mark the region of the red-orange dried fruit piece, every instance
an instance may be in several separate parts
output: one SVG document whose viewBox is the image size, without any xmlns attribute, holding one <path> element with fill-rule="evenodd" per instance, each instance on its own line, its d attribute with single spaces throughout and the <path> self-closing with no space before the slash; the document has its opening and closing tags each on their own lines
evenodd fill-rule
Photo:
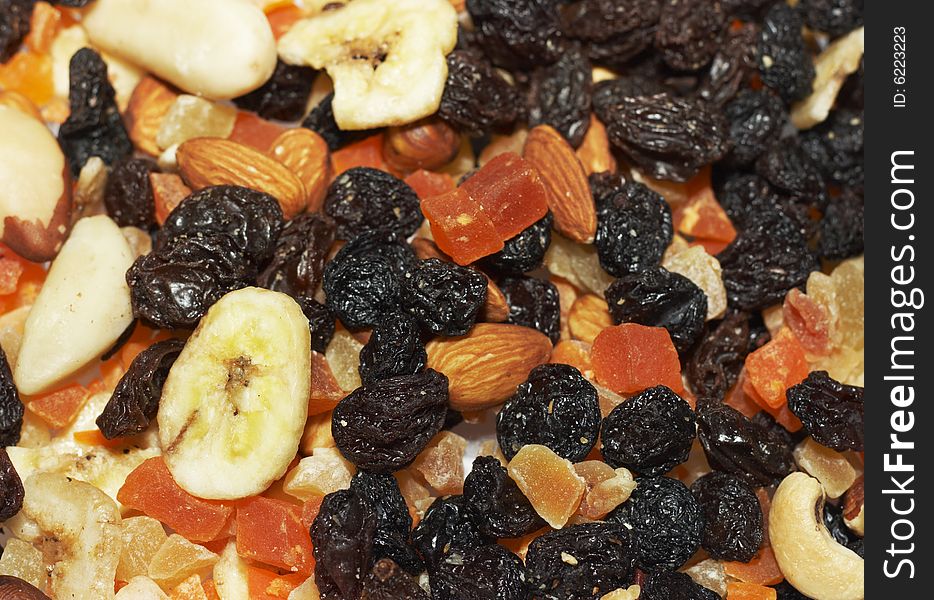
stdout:
<svg viewBox="0 0 934 600">
<path fill-rule="evenodd" d="M 450 256 L 458 264 L 467 265 L 482 257 L 495 253 L 504 247 L 503 240 L 490 218 L 482 211 L 480 207 L 461 187 L 445 194 L 421 200 L 421 210 L 430 224 L 433 237 L 439 249 Z"/>
<path fill-rule="evenodd" d="M 331 155 L 332 172 L 335 177 L 347 170 L 356 167 L 369 167 L 386 171 L 390 171 L 382 156 L 383 134 L 380 133 L 355 142 L 335 151 Z"/>
<path fill-rule="evenodd" d="M 721 242 L 728 244 L 736 237 L 736 231 L 731 221 L 722 207 L 716 199 L 712 188 L 708 185 L 692 195 L 688 203 L 679 211 L 679 215 L 675 217 L 677 221 L 676 229 L 681 233 L 706 240 Z"/>
<path fill-rule="evenodd" d="M 727 586 L 727 596 L 728 600 L 777 600 L 777 591 L 775 588 L 754 584 L 742 582 L 730 582 Z"/>
<path fill-rule="evenodd" d="M 40 417 L 51 426 L 58 428 L 63 428 L 70 424 L 84 405 L 89 395 L 88 390 L 79 384 L 73 384 L 49 393 L 31 398 L 26 403 L 27 408 Z"/>
<path fill-rule="evenodd" d="M 404 180 L 416 193 L 420 200 L 449 192 L 455 188 L 456 184 L 453 178 L 449 175 L 445 173 L 437 173 L 429 171 L 423 169 L 419 169 L 407 176 Z"/>
<path fill-rule="evenodd" d="M 281 126 L 261 118 L 251 112 L 243 111 L 238 111 L 233 130 L 227 139 L 253 148 L 262 152 L 268 151 L 277 137 L 286 130 Z"/>
<path fill-rule="evenodd" d="M 726 574 L 743 582 L 758 585 L 774 585 L 781 582 L 784 577 L 778 565 L 771 547 L 764 545 L 749 563 L 730 561 L 723 562 Z"/>
<path fill-rule="evenodd" d="M 590 353 L 596 380 L 616 393 L 630 394 L 658 385 L 665 385 L 680 394 L 683 390 L 680 363 L 677 352 L 667 331 L 663 328 L 645 326 L 634 323 L 626 323 L 604 329 L 595 339 Z"/>
<path fill-rule="evenodd" d="M 324 354 L 312 351 L 311 372 L 311 384 L 309 402 L 309 417 L 333 410 L 346 393 L 339 385 Z"/>
<path fill-rule="evenodd" d="M 783 328 L 772 340 L 748 355 L 745 364 L 747 380 L 766 406 L 775 409 L 786 403 L 785 393 L 788 388 L 799 383 L 807 377 L 809 371 L 804 349 L 790 329 Z"/>
<path fill-rule="evenodd" d="M 304 573 L 309 576 L 313 572 L 315 564 L 309 530 L 302 523 L 302 507 L 285 501 L 261 497 L 253 497 L 239 504 L 236 513 L 237 532 L 236 537 L 237 552 L 240 556 L 294 572 Z"/>
<path fill-rule="evenodd" d="M 832 350 L 830 316 L 828 310 L 822 305 L 809 296 L 803 293 L 798 288 L 794 288 L 787 293 L 783 306 L 783 313 L 784 323 L 788 326 L 805 349 L 813 354 L 826 355 Z"/>
<path fill-rule="evenodd" d="M 502 241 L 512 238 L 543 217 L 548 212 L 547 192 L 539 172 L 526 160 L 514 153 L 508 152 L 495 157 L 470 177 L 459 188 L 476 202 L 494 225 Z"/>
<path fill-rule="evenodd" d="M 273 572 L 253 566 L 249 566 L 247 572 L 248 587 L 250 600 L 287 600 L 291 592 L 308 578 L 306 574 L 298 573 L 279 575 Z"/>
</svg>

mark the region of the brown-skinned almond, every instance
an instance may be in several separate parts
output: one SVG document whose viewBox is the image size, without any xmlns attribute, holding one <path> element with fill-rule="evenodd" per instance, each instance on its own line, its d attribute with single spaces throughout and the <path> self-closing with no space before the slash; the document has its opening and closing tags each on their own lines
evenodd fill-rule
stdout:
<svg viewBox="0 0 934 600">
<path fill-rule="evenodd" d="M 306 193 L 306 208 L 310 213 L 321 210 L 331 177 L 331 167 L 328 147 L 326 142 L 320 135 L 306 128 L 296 128 L 284 132 L 277 137 L 270 147 L 269 154 L 295 174 L 302 183 Z"/>
<path fill-rule="evenodd" d="M 161 152 L 156 140 L 163 119 L 175 101 L 178 96 L 170 87 L 152 76 L 147 76 L 139 81 L 130 98 L 125 115 L 128 133 L 137 148 L 152 156 L 159 156 Z"/>
</svg>

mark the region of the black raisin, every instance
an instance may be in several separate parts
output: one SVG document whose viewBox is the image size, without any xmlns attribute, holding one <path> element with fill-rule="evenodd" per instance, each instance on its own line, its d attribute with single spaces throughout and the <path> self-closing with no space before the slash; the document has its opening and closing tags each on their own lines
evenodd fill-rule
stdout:
<svg viewBox="0 0 934 600">
<path fill-rule="evenodd" d="M 590 123 L 592 71 L 591 64 L 579 47 L 573 46 L 556 62 L 549 66 L 540 68 L 533 72 L 530 79 L 530 90 L 528 100 L 528 122 L 530 127 L 545 124 L 555 128 L 575 149 L 582 143 Z"/>
<path fill-rule="evenodd" d="M 529 501 L 496 458 L 489 456 L 478 456 L 473 463 L 472 469 L 465 479 L 463 496 L 466 509 L 482 534 L 492 539 L 514 538 L 529 534 L 545 526 L 545 522 L 537 513 Z"/>
<path fill-rule="evenodd" d="M 602 455 L 606 463 L 615 468 L 624 467 L 646 476 L 662 475 L 687 460 L 696 434 L 695 415 L 688 403 L 666 386 L 656 386 L 636 394 L 614 408 L 604 420 L 600 434 Z"/>
<path fill-rule="evenodd" d="M 717 600 L 721 597 L 717 593 L 698 584 L 689 575 L 679 572 L 659 571 L 650 574 L 645 578 L 639 596 L 640 600 Z"/>
<path fill-rule="evenodd" d="M 19 395 L 6 354 L 0 346 L 0 447 L 14 446 L 19 442 L 24 413 L 24 406 Z"/>
<path fill-rule="evenodd" d="M 526 600 L 528 596 L 528 584 L 524 565 L 520 558 L 502 546 L 494 544 L 475 548 L 458 548 L 453 550 L 429 571 L 429 580 L 432 593 L 432 600 L 460 600 L 464 599 L 487 600 Z"/>
<path fill-rule="evenodd" d="M 509 126 L 515 121 L 519 113 L 519 96 L 514 86 L 501 75 L 483 55 L 477 52 L 464 50 L 456 50 L 447 55 L 448 75 L 438 111 L 439 116 L 457 129 L 474 136 L 481 136 L 495 129 Z"/>
<path fill-rule="evenodd" d="M 563 364 L 543 364 L 532 369 L 526 381 L 518 386 L 515 394 L 505 404 L 498 414 L 496 423 L 497 439 L 505 457 L 511 460 L 522 447 L 529 444 L 537 444 L 547 446 L 560 456 L 572 462 L 579 462 L 585 459 L 595 444 L 600 430 L 601 415 L 597 391 L 574 366 Z"/>
<path fill-rule="evenodd" d="M 549 281 L 528 277 L 508 277 L 499 282 L 499 287 L 505 296 L 510 309 L 508 322 L 514 324 L 536 329 L 547 336 L 555 344 L 560 337 L 560 310 L 559 295 L 556 287 Z"/>
<path fill-rule="evenodd" d="M 805 22 L 811 28 L 826 33 L 833 37 L 841 36 L 863 25 L 863 0 L 802 0 L 800 4 Z"/>
<path fill-rule="evenodd" d="M 759 37 L 757 49 L 757 61 L 760 75 L 764 84 L 775 91 L 788 103 L 801 100 L 812 92 L 812 85 L 815 74 L 812 58 L 805 45 L 802 35 L 803 22 L 799 11 L 783 2 L 777 2 L 769 10 L 763 22 Z"/>
<path fill-rule="evenodd" d="M 708 303 L 706 293 L 689 279 L 677 273 L 670 272 L 661 266 L 625 275 L 612 283 L 605 292 L 611 315 L 615 323 L 636 323 L 648 326 L 663 327 L 668 331 L 679 354 L 685 352 L 693 346 L 703 331 Z"/>
<path fill-rule="evenodd" d="M 781 200 L 768 182 L 758 175 L 733 171 L 723 181 L 716 184 L 716 197 L 736 228 L 741 231 L 749 224 L 753 224 L 759 215 L 765 212 L 774 212 L 781 211 Z"/>
<path fill-rule="evenodd" d="M 685 563 L 699 548 L 704 523 L 702 510 L 691 492 L 681 481 L 663 476 L 639 478 L 635 489 L 629 499 L 611 512 L 606 520 L 631 528 L 638 542 L 638 566 L 645 571 L 666 570 L 675 570 Z"/>
<path fill-rule="evenodd" d="M 748 316 L 741 312 L 730 310 L 722 320 L 710 323 L 701 340 L 688 359 L 685 371 L 690 387 L 700 400 L 719 402 L 723 401 L 727 393 L 737 381 L 747 356 L 750 351 L 750 330 Z"/>
<path fill-rule="evenodd" d="M 110 439 L 135 435 L 141 433 L 147 429 L 156 416 L 163 386 L 170 370 L 185 344 L 183 340 L 169 339 L 151 345 L 134 358 L 129 368 L 119 381 L 96 423 L 105 438 Z"/>
<path fill-rule="evenodd" d="M 778 137 L 787 119 L 787 115 L 784 104 L 778 97 L 766 90 L 743 90 L 725 106 L 724 113 L 730 124 L 729 135 L 733 147 L 728 157 L 731 164 L 738 166 L 747 166 L 753 163 L 768 145 Z"/>
<path fill-rule="evenodd" d="M 22 481 L 16 469 L 5 448 L 0 448 L 0 522 L 10 519 L 20 511 L 24 498 L 24 489 Z"/>
<path fill-rule="evenodd" d="M 10 59 L 20 47 L 23 40 L 30 31 L 31 17 L 35 0 L 0 0 L 0 63 L 4 63 Z"/>
<path fill-rule="evenodd" d="M 132 226 L 148 230 L 155 226 L 155 202 L 149 174 L 158 170 L 156 163 L 149 158 L 131 158 L 131 159 L 117 161 L 108 177 L 104 192 L 104 202 L 108 215 L 121 227 Z"/>
<path fill-rule="evenodd" d="M 804 152 L 813 162 L 827 181 L 842 186 L 862 189 L 864 184 L 864 162 L 863 158 L 864 136 L 864 124 L 863 113 L 845 109 L 839 109 L 832 112 L 827 120 L 801 135 L 801 146 Z"/>
<path fill-rule="evenodd" d="M 655 37 L 655 47 L 669 66 L 679 71 L 693 71 L 701 68 L 710 62 L 720 45 L 720 38 L 726 24 L 726 17 L 718 0 L 664 0 Z"/>
<path fill-rule="evenodd" d="M 69 91 L 70 114 L 59 130 L 58 139 L 63 151 L 68 159 L 73 177 L 77 177 L 87 160 L 96 155 L 109 165 L 128 157 L 133 153 L 133 146 L 122 121 L 116 101 L 114 89 L 108 79 L 107 66 L 98 54 L 89 48 L 83 48 L 72 56 L 69 65 L 70 86 Z"/>
<path fill-rule="evenodd" d="M 457 336 L 466 334 L 474 324 L 480 311 L 486 300 L 488 281 L 484 275 L 478 271 L 435 258 L 421 261 L 404 281 L 402 289 L 402 302 L 405 310 L 417 320 L 424 331 L 436 335 Z"/>
<path fill-rule="evenodd" d="M 777 600 L 812 600 L 800 592 L 786 581 L 784 581 L 779 584 L 771 587 L 776 590 L 777 596 Z"/>
<path fill-rule="evenodd" d="M 691 490 L 700 505 L 704 515 L 704 529 L 701 545 L 713 558 L 730 561 L 749 562 L 758 551 L 763 539 L 763 514 L 756 493 L 749 484 L 731 474 L 719 472 L 712 472 L 701 477 L 692 484 Z"/>
<path fill-rule="evenodd" d="M 363 496 L 354 490 L 341 490 L 325 496 L 310 530 L 316 563 L 314 576 L 322 600 L 358 600 L 361 596 L 363 579 L 373 563 L 372 551 L 378 520 L 374 510 Z"/>
<path fill-rule="evenodd" d="M 593 522 L 567 526 L 535 538 L 529 546 L 526 557 L 533 600 L 595 600 L 616 589 L 630 584 L 635 571 L 635 564 L 638 555 L 636 534 L 620 522 Z"/>
<path fill-rule="evenodd" d="M 849 188 L 844 190 L 840 196 L 829 200 L 821 219 L 819 228 L 820 236 L 818 246 L 818 251 L 822 257 L 834 260 L 849 258 L 863 253 L 864 245 L 864 199 L 862 193 Z"/>
<path fill-rule="evenodd" d="M 309 322 L 309 327 L 311 334 L 311 347 L 314 352 L 324 353 L 336 330 L 336 325 L 334 315 L 327 306 L 313 299 L 302 296 L 296 296 L 295 298 Z"/>
<path fill-rule="evenodd" d="M 661 9 L 661 0 L 578 0 L 560 8 L 560 19 L 562 30 L 567 37 L 585 42 L 589 57 L 596 62 L 614 68 L 620 68 L 652 44 Z"/>
<path fill-rule="evenodd" d="M 412 536 L 414 545 L 429 567 L 432 568 L 444 559 L 452 550 L 477 548 L 491 541 L 487 536 L 483 535 L 469 513 L 464 496 L 437 497 L 429 507 L 420 521 L 413 531 Z"/>
<path fill-rule="evenodd" d="M 377 561 L 372 570 L 363 581 L 361 600 L 429 600 L 429 596 L 418 584 L 414 578 L 400 570 L 399 565 L 389 559 L 385 558 Z"/>
<path fill-rule="evenodd" d="M 262 287 L 294 296 L 313 297 L 322 282 L 324 263 L 335 237 L 335 222 L 324 213 L 307 213 L 298 215 L 286 223 L 279 236 L 271 259 L 256 281 Z"/>
<path fill-rule="evenodd" d="M 346 458 L 360 469 L 380 473 L 388 473 L 407 467 L 441 429 L 447 413 L 448 393 L 448 379 L 442 374 L 428 368 L 416 374 L 383 379 L 358 388 L 339 402 L 333 411 L 332 434 L 337 447 Z"/>
<path fill-rule="evenodd" d="M 546 252 L 551 242 L 551 236 L 553 221 L 552 213 L 548 212 L 545 216 L 515 236 L 505 241 L 503 249 L 498 252 L 483 259 L 483 265 L 495 271 L 512 275 L 519 275 L 535 270 L 541 266 Z"/>
<path fill-rule="evenodd" d="M 71 7 L 77 8 L 84 7 L 92 1 L 90 0 L 54 0 L 50 3 L 52 4 Z"/>
<path fill-rule="evenodd" d="M 832 538 L 839 544 L 853 551 L 862 557 L 864 554 L 863 539 L 851 531 L 846 525 L 842 509 L 829 503 L 824 503 L 822 514 L 822 521 Z"/>
<path fill-rule="evenodd" d="M 418 197 L 414 190 L 400 179 L 384 171 L 367 167 L 354 167 L 337 176 L 328 189 L 323 210 L 337 222 L 337 234 L 339 238 L 348 240 L 359 234 L 370 231 L 386 232 L 404 238 L 414 233 L 423 220 Z"/>
<path fill-rule="evenodd" d="M 706 71 L 697 91 L 698 97 L 714 106 L 722 107 L 734 97 L 740 89 L 747 85 L 757 69 L 756 54 L 759 29 L 754 23 L 743 23 L 737 28 L 730 28 L 709 67 Z"/>
<path fill-rule="evenodd" d="M 609 206 L 615 195 L 623 190 L 626 183 L 626 178 L 622 175 L 607 171 L 605 172 L 591 174 L 588 178 L 589 187 L 595 203 L 596 208 L 598 212 Z"/>
<path fill-rule="evenodd" d="M 466 6 L 475 27 L 476 41 L 496 65 L 511 69 L 528 69 L 544 64 L 551 64 L 560 58 L 564 45 L 558 22 L 557 0 L 467 0 Z"/>
<path fill-rule="evenodd" d="M 755 163 L 756 172 L 767 180 L 778 191 L 801 199 L 806 202 L 811 202 L 820 205 L 825 201 L 825 183 L 816 163 L 808 157 L 799 144 L 795 143 L 777 143 L 765 150 Z"/>
<path fill-rule="evenodd" d="M 262 118 L 286 121 L 297 121 L 305 115 L 305 110 L 315 77 L 315 70 L 310 67 L 289 65 L 279 60 L 271 77 L 260 88 L 232 100 L 239 108 L 258 113 Z"/>
<path fill-rule="evenodd" d="M 412 316 L 398 312 L 375 326 L 369 339 L 360 351 L 359 362 L 359 373 L 364 384 L 391 377 L 416 373 L 423 369 L 427 362 L 427 355 L 421 339 L 421 332 L 417 321 Z"/>
<path fill-rule="evenodd" d="M 425 566 L 411 544 L 411 535 L 412 519 L 395 477 L 388 474 L 378 474 L 358 471 L 351 480 L 350 489 L 365 499 L 376 515 L 377 524 L 374 536 L 373 549 L 374 560 L 389 558 L 410 574 L 419 574 Z"/>
<path fill-rule="evenodd" d="M 821 445 L 840 451 L 849 450 L 864 451 L 864 417 L 863 388 L 843 384 L 831 378 L 826 371 L 812 371 L 804 381 L 788 389 L 786 393 L 789 408 L 802 422 L 807 432 Z"/>
<path fill-rule="evenodd" d="M 669 206 L 661 196 L 641 183 L 628 182 L 605 202 L 598 212 L 598 225 L 594 241 L 601 266 L 610 274 L 617 277 L 655 267 L 660 263 L 665 250 L 673 238 L 672 212 Z"/>
<path fill-rule="evenodd" d="M 703 408 L 697 413 L 698 437 L 710 465 L 715 469 L 736 475 L 751 485 L 766 486 L 782 479 L 794 469 L 794 463 L 790 447 L 764 427 L 752 421 L 731 407 L 722 404 Z"/>
<path fill-rule="evenodd" d="M 323 98 L 319 104 L 314 107 L 302 122 L 302 127 L 309 129 L 319 134 L 325 141 L 332 152 L 338 150 L 347 145 L 360 140 L 374 133 L 372 130 L 341 130 L 336 123 L 332 105 L 334 94 L 333 92 Z"/>
<path fill-rule="evenodd" d="M 617 104 L 624 98 L 630 98 L 642 96 L 650 96 L 667 92 L 667 88 L 661 82 L 656 79 L 635 74 L 630 74 L 614 79 L 606 80 L 599 82 L 594 85 L 593 97 L 592 101 L 595 114 L 602 122 L 607 123 L 612 120 Z"/>
</svg>

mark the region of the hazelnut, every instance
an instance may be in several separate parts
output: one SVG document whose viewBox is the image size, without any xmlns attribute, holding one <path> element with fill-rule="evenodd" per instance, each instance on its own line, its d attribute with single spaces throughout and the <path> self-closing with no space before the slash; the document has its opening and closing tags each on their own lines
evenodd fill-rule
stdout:
<svg viewBox="0 0 934 600">
<path fill-rule="evenodd" d="M 407 173 L 420 169 L 434 170 L 454 160 L 460 145 L 460 135 L 444 122 L 436 118 L 428 118 L 403 126 L 389 128 L 383 140 L 383 151 L 386 162 L 394 170 Z"/>
</svg>

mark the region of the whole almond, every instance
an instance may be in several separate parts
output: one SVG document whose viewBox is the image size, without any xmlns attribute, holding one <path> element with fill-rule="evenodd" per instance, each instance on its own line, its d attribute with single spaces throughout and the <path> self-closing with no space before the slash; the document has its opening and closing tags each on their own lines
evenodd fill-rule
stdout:
<svg viewBox="0 0 934 600">
<path fill-rule="evenodd" d="M 212 185 L 238 185 L 267 193 L 277 199 L 286 218 L 290 218 L 302 211 L 306 205 L 306 196 L 303 184 L 285 165 L 250 147 L 220 138 L 194 138 L 181 144 L 176 153 L 179 170 L 186 184 L 196 191 Z"/>
<path fill-rule="evenodd" d="M 269 151 L 270 156 L 285 165 L 303 184 L 306 194 L 306 207 L 310 213 L 321 209 L 331 177 L 331 168 L 327 143 L 320 135 L 306 128 L 296 128 L 284 132 L 275 139 Z"/>
<path fill-rule="evenodd" d="M 129 135 L 137 148 L 153 156 L 158 156 L 161 152 L 156 140 L 163 118 L 175 101 L 178 95 L 165 84 L 150 76 L 146 76 L 139 82 L 131 95 L 125 115 Z"/>
<path fill-rule="evenodd" d="M 597 223 L 595 206 L 584 169 L 573 149 L 557 131 L 548 125 L 540 125 L 530 131 L 524 147 L 524 156 L 539 170 L 548 194 L 548 201 L 553 214 L 555 229 L 572 240 L 581 243 L 592 243 L 596 231 Z"/>
<path fill-rule="evenodd" d="M 599 333 L 608 327 L 614 325 L 605 300 L 594 294 L 585 294 L 578 297 L 574 302 L 569 312 L 568 319 L 570 333 L 574 339 L 592 343 Z"/>
<path fill-rule="evenodd" d="M 605 126 L 597 119 L 595 115 L 591 115 L 589 128 L 580 147 L 576 150 L 576 154 L 582 164 L 587 175 L 608 171 L 615 172 L 617 168 L 617 163 L 611 151 Z"/>
<path fill-rule="evenodd" d="M 548 361 L 552 347 L 550 340 L 537 330 L 512 324 L 488 323 L 477 323 L 467 336 L 437 339 L 427 343 L 428 366 L 446 375 L 449 380 L 450 406 L 456 410 L 478 410 L 492 407 L 502 403 L 515 393 L 517 386 L 524 382 L 533 368 Z"/>
<path fill-rule="evenodd" d="M 395 170 L 406 173 L 421 169 L 431 170 L 439 168 L 451 162 L 457 154 L 460 144 L 460 135 L 451 127 L 439 118 L 428 118 L 407 125 L 388 128 L 383 140 L 383 154 L 388 165 Z"/>
</svg>

